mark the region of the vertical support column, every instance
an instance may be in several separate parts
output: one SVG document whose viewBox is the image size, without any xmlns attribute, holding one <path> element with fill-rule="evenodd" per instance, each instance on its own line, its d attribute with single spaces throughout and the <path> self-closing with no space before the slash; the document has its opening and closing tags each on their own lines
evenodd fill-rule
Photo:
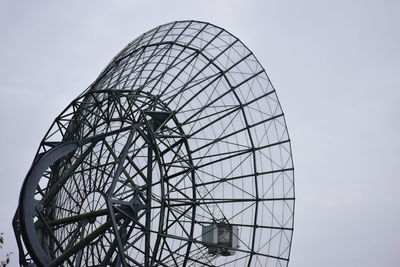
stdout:
<svg viewBox="0 0 400 267">
<path fill-rule="evenodd" d="M 152 137 L 150 132 L 149 130 L 148 137 L 148 143 L 149 141 L 148 148 L 147 169 L 146 192 L 146 221 L 145 228 L 146 226 L 145 247 L 145 267 L 150 267 L 150 239 L 151 231 L 150 233 L 151 221 L 151 199 L 152 193 L 151 189 L 152 183 L 152 179 L 153 157 L 153 148 Z"/>
<path fill-rule="evenodd" d="M 149 123 L 148 127 L 150 127 L 147 134 L 148 142 L 148 148 L 147 171 L 147 178 L 146 183 L 147 187 L 146 194 L 146 221 L 145 228 L 146 226 L 145 247 L 145 267 L 149 267 L 154 264 L 155 254 L 150 258 L 150 239 L 151 233 L 150 229 L 151 223 L 151 214 L 152 182 L 153 160 L 153 152 L 156 148 L 155 138 L 153 135 L 156 131 L 163 127 L 166 123 L 171 117 L 173 111 L 165 111 L 145 110 L 144 114 L 152 118 L 148 121 Z M 157 95 L 154 100 L 154 104 L 153 109 L 155 109 L 155 105 L 157 101 Z M 152 252 L 157 253 L 157 248 L 153 248 L 156 250 Z M 155 242 L 158 244 L 159 240 Z"/>
</svg>

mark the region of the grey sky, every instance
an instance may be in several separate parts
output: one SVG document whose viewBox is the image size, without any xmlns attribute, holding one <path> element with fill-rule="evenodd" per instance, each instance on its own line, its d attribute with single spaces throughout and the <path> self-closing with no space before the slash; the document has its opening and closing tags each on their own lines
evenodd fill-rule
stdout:
<svg viewBox="0 0 400 267">
<path fill-rule="evenodd" d="M 239 38 L 252 50 L 266 70 L 275 86 L 285 112 L 294 152 L 296 183 L 296 201 L 295 229 L 290 267 L 324 266 L 331 267 L 378 266 L 399 267 L 400 236 L 398 228 L 400 224 L 400 181 L 398 171 L 400 144 L 399 137 L 400 93 L 400 1 L 392 1 L 153 1 L 20 1 L 0 0 L 0 174 L 0 231 L 5 233 L 6 244 L 0 255 L 13 250 L 12 266 L 17 266 L 17 250 L 11 228 L 11 220 L 17 204 L 20 187 L 40 141 L 54 119 L 68 103 L 88 86 L 118 51 L 140 34 L 160 24 L 175 20 L 192 19 L 207 21 L 226 29 Z"/>
</svg>

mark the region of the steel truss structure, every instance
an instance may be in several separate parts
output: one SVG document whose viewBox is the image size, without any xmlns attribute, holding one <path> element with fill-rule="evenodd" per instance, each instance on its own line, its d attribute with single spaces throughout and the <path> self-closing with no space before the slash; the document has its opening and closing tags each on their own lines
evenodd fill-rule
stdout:
<svg viewBox="0 0 400 267">
<path fill-rule="evenodd" d="M 22 187 L 19 204 L 13 223 L 20 251 L 21 266 L 210 266 L 288 266 L 293 228 L 294 195 L 293 168 L 290 141 L 283 113 L 275 91 L 265 71 L 254 56 L 241 41 L 220 27 L 207 23 L 195 21 L 181 21 L 165 24 L 145 33 L 125 47 L 111 62 L 92 85 L 71 103 L 56 119 L 42 141 Z M 224 225 L 225 229 L 237 229 L 238 247 L 206 243 L 202 238 L 202 229 L 214 225 Z"/>
</svg>

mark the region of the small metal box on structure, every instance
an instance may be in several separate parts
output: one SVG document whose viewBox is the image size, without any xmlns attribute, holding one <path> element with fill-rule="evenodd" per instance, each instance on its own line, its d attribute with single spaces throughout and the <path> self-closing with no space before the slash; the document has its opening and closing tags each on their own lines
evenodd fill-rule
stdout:
<svg viewBox="0 0 400 267">
<path fill-rule="evenodd" d="M 235 254 L 235 249 L 239 247 L 239 237 L 238 239 L 239 231 L 238 226 L 231 225 L 227 224 L 211 224 L 207 226 L 203 226 L 202 231 L 202 241 L 207 248 L 208 246 L 208 254 L 219 254 L 223 256 L 230 256 Z"/>
</svg>

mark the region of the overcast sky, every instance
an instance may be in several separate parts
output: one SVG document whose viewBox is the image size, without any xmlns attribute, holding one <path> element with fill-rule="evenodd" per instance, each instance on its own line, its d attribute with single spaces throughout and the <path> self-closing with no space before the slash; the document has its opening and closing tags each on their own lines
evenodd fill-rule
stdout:
<svg viewBox="0 0 400 267">
<path fill-rule="evenodd" d="M 239 38 L 252 50 L 266 70 L 275 86 L 285 113 L 292 142 L 295 167 L 296 198 L 295 227 L 290 267 L 330 266 L 353 267 L 400 266 L 400 181 L 398 172 L 400 165 L 399 117 L 400 113 L 400 1 L 340 1 L 305 0 L 301 1 L 222 1 L 218 0 L 206 1 L 133 1 L 12 1 L 0 0 L 0 222 L 0 231 L 5 233 L 6 243 L 0 255 L 8 251 L 14 252 L 11 266 L 17 266 L 17 250 L 12 231 L 11 222 L 17 203 L 20 187 L 32 161 L 39 143 L 55 117 L 92 82 L 117 52 L 142 33 L 164 23 L 176 20 L 192 19 L 210 22 L 226 29 Z"/>
</svg>

